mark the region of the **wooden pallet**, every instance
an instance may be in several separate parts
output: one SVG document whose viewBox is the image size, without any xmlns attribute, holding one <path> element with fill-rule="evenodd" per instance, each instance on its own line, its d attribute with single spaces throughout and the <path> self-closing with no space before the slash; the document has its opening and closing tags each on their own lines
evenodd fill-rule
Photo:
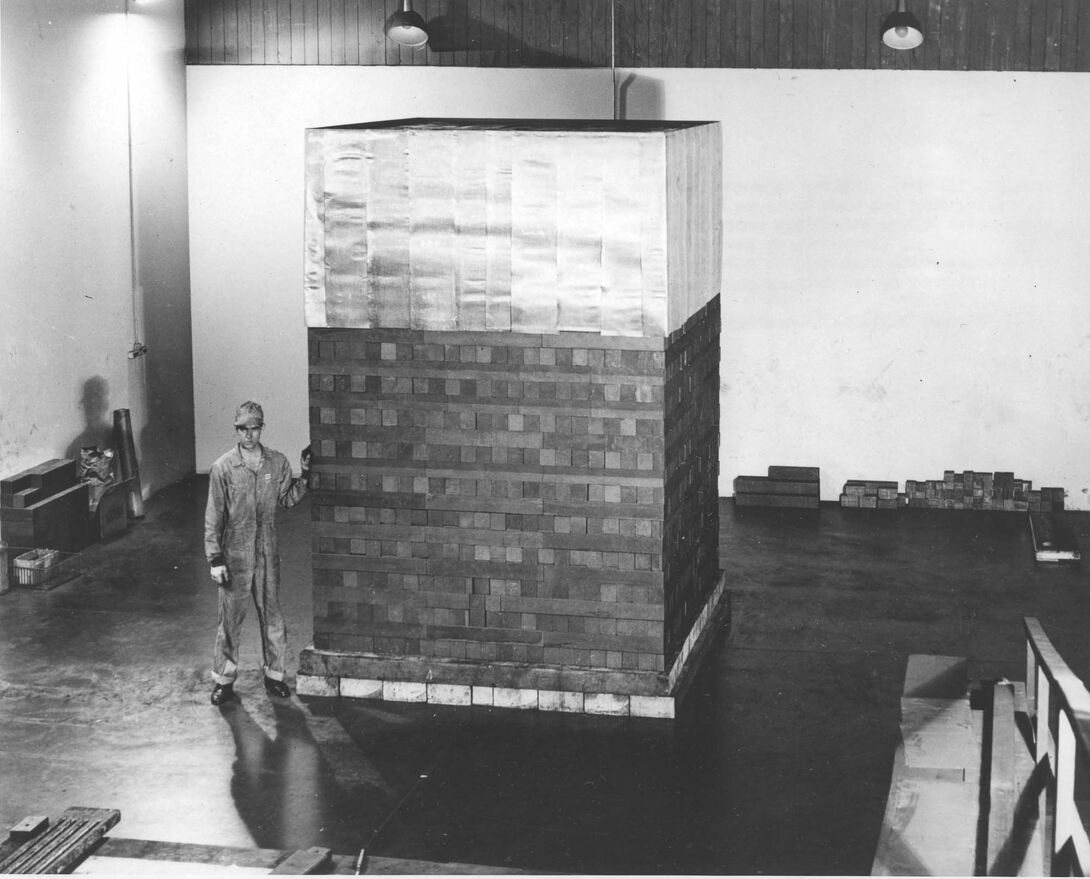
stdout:
<svg viewBox="0 0 1090 879">
<path fill-rule="evenodd" d="M 52 821 L 38 817 L 25 819 L 13 828 L 9 841 L 0 848 L 0 874 L 64 873 L 78 863 L 121 818 L 118 810 L 73 807 L 66 810 L 61 817 Z"/>
</svg>

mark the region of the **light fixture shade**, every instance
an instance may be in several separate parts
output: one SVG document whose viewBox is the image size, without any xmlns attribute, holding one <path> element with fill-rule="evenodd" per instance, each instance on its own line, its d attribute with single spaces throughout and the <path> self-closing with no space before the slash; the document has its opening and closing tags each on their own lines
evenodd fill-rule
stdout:
<svg viewBox="0 0 1090 879">
<path fill-rule="evenodd" d="M 899 50 L 909 50 L 918 47 L 923 41 L 923 35 L 921 25 L 914 15 L 907 11 L 905 0 L 899 0 L 897 11 L 890 13 L 882 24 L 882 41 L 891 48 Z"/>
<path fill-rule="evenodd" d="M 423 47 L 428 41 L 428 36 L 424 19 L 411 9 L 411 0 L 400 0 L 399 9 L 386 20 L 385 30 L 386 36 L 400 44 L 415 48 Z"/>
</svg>

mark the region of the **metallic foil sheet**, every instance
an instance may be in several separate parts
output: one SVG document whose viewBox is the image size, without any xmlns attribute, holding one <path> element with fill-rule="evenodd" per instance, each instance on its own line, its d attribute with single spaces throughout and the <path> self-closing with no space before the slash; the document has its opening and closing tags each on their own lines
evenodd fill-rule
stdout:
<svg viewBox="0 0 1090 879">
<path fill-rule="evenodd" d="M 536 333 L 578 331 L 627 336 L 665 336 L 719 292 L 721 257 L 721 149 L 718 123 L 547 123 L 422 120 L 308 131 L 305 230 L 307 323 L 315 327 L 382 327 L 445 330 L 507 330 Z"/>
</svg>

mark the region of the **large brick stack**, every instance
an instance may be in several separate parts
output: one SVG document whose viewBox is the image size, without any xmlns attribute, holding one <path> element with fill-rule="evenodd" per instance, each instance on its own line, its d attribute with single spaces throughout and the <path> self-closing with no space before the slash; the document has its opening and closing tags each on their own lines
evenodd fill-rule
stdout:
<svg viewBox="0 0 1090 879">
<path fill-rule="evenodd" d="M 719 304 L 718 299 L 718 161 L 702 177 L 698 159 L 718 155 L 718 131 L 665 124 L 577 123 L 570 129 L 523 123 L 496 130 L 482 124 L 425 122 L 312 132 L 310 189 L 308 303 L 313 496 L 314 644 L 301 658 L 300 692 L 668 716 L 699 639 L 724 598 L 718 565 Z M 353 232 L 368 212 L 340 189 L 359 187 L 366 165 L 337 177 L 361 153 L 385 157 L 384 187 L 418 148 L 430 156 L 457 154 L 484 136 L 480 149 L 463 156 L 477 171 L 455 170 L 450 200 L 429 201 L 446 178 L 416 184 L 426 205 L 410 200 L 399 216 L 416 217 L 391 244 L 389 228 Z M 350 255 L 388 245 L 402 263 L 410 291 L 426 290 L 426 302 L 385 276 L 349 277 Z M 500 252 L 504 267 L 496 284 L 448 301 L 433 281 L 447 270 L 455 294 L 470 282 L 465 262 L 488 252 L 481 269 L 486 280 Z M 602 231 L 602 207 L 588 193 L 602 195 L 615 184 L 631 215 Z M 446 218 L 451 208 L 459 218 L 503 216 L 504 236 Z M 624 263 L 609 269 L 618 289 L 606 293 L 599 263 L 616 248 Z M 704 224 L 695 236 L 667 232 L 667 220 L 690 222 L 694 211 Z M 634 194 L 614 165 L 628 161 L 646 189 Z M 700 296 L 673 289 L 678 278 L 700 278 Z M 478 197 L 465 180 L 490 180 L 492 160 L 502 167 Z M 665 174 L 672 150 L 685 159 L 680 177 Z M 542 164 L 556 161 L 577 176 L 540 173 Z M 539 286 L 543 271 L 557 284 L 591 285 L 567 290 Z M 589 164 L 575 160 L 584 141 L 592 145 Z M 562 246 L 576 232 L 595 246 Z M 560 249 L 577 263 L 552 265 Z M 539 207 L 567 203 L 570 213 Z"/>
<path fill-rule="evenodd" d="M 311 330 L 312 442 L 318 457 L 314 482 L 315 647 L 321 649 L 662 671 L 663 345 L 633 348 L 631 341 L 584 335 L 460 334 L 438 343 L 430 332 L 405 330 Z"/>
</svg>

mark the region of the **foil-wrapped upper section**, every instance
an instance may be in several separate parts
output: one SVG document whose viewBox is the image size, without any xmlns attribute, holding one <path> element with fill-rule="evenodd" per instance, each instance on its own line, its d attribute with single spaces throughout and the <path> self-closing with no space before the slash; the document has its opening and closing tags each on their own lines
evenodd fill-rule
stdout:
<svg viewBox="0 0 1090 879">
<path fill-rule="evenodd" d="M 409 120 L 308 130 L 306 182 L 306 314 L 308 326 L 548 333 L 582 331 L 625 336 L 665 336 L 720 292 L 721 269 L 721 137 L 719 123 L 547 121 Z"/>
</svg>

